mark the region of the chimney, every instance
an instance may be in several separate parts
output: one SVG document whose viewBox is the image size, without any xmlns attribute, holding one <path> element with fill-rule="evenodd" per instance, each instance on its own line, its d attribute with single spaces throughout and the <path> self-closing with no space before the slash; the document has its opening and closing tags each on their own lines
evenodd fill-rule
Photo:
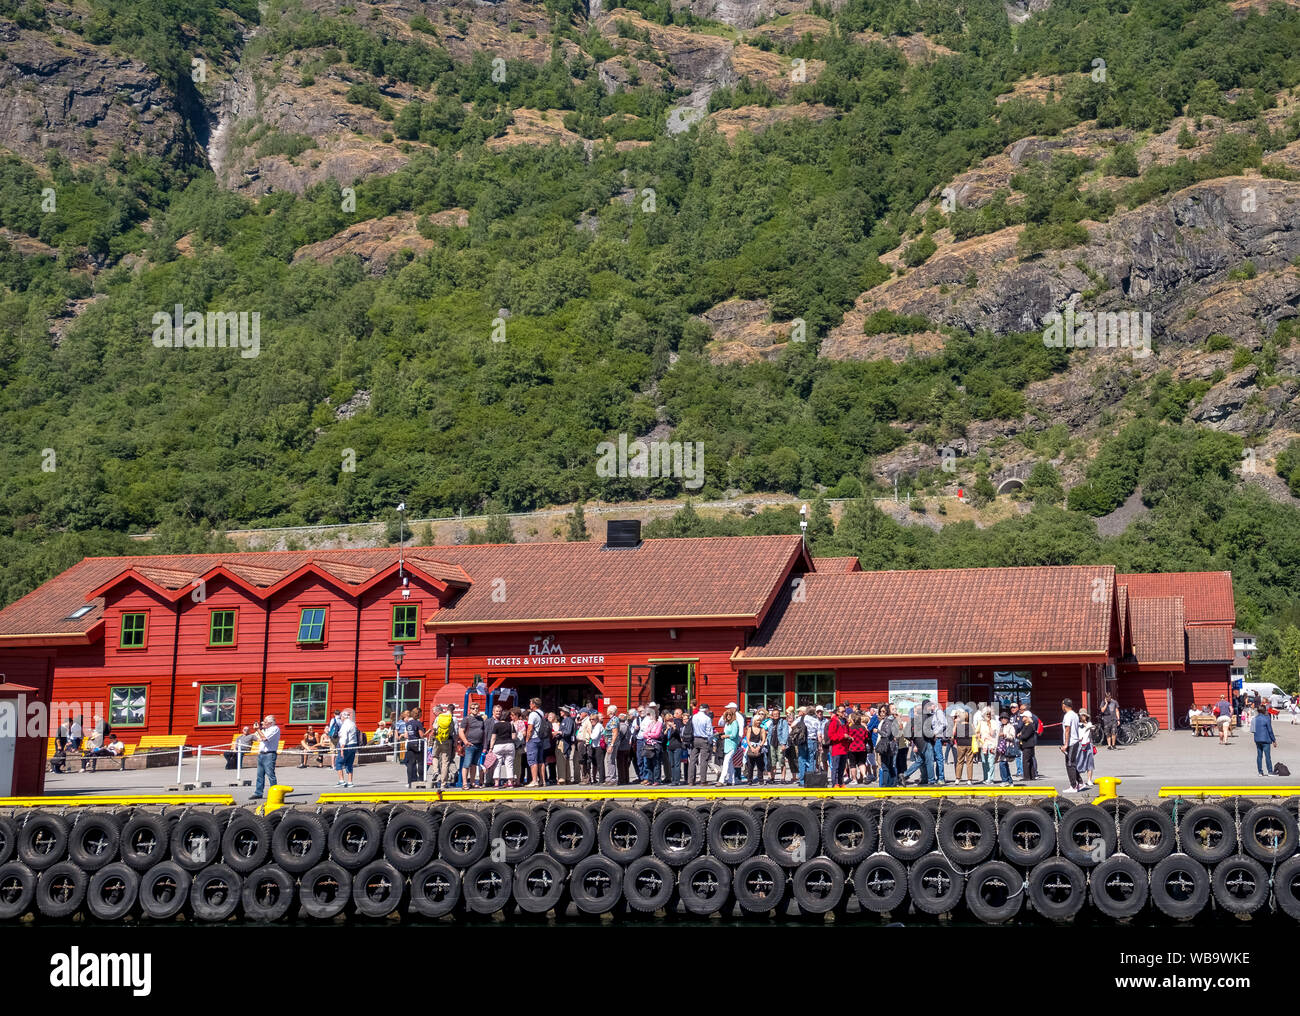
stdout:
<svg viewBox="0 0 1300 1016">
<path fill-rule="evenodd" d="M 605 549 L 636 549 L 641 543 L 641 524 L 639 520 L 608 520 L 607 525 L 607 537 L 604 545 Z"/>
</svg>

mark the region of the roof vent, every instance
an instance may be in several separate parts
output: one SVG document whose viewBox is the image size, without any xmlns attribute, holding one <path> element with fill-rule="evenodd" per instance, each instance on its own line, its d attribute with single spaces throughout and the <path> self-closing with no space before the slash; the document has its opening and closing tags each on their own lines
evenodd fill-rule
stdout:
<svg viewBox="0 0 1300 1016">
<path fill-rule="evenodd" d="M 641 522 L 637 520 L 608 520 L 607 525 L 607 535 L 605 545 L 605 549 L 633 549 L 641 545 Z"/>
</svg>

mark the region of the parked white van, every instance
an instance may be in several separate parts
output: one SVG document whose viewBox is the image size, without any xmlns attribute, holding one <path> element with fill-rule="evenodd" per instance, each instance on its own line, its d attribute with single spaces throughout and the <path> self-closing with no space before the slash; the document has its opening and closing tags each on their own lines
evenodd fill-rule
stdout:
<svg viewBox="0 0 1300 1016">
<path fill-rule="evenodd" d="M 1243 690 L 1249 700 L 1257 695 L 1268 702 L 1275 709 L 1284 710 L 1292 697 L 1275 684 L 1267 683 L 1243 683 Z"/>
</svg>

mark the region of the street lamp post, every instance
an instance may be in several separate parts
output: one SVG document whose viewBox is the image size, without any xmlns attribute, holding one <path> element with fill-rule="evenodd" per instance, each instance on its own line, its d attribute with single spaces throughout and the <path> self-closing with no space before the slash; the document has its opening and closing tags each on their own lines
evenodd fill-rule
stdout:
<svg viewBox="0 0 1300 1016">
<path fill-rule="evenodd" d="M 405 651 L 403 645 L 399 644 L 393 649 L 393 655 L 396 671 L 395 692 L 393 700 L 394 713 L 393 762 L 398 762 L 398 746 L 396 734 L 396 724 L 401 703 L 404 699 L 403 688 L 403 682 L 401 676 L 401 667 L 404 659 Z"/>
</svg>

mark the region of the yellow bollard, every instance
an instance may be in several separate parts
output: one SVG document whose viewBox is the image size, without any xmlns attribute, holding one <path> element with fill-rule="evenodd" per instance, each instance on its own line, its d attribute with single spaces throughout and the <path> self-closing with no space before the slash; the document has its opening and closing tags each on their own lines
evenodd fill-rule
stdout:
<svg viewBox="0 0 1300 1016">
<path fill-rule="evenodd" d="M 294 791 L 293 787 L 285 785 L 276 785 L 268 788 L 266 801 L 264 806 L 260 806 L 255 809 L 256 814 L 265 816 L 285 806 L 284 801 L 285 797 Z"/>
<path fill-rule="evenodd" d="M 1122 781 L 1120 778 L 1107 776 L 1099 778 L 1097 782 L 1100 788 L 1100 794 L 1091 802 L 1094 804 L 1100 804 L 1106 801 L 1117 799 L 1118 795 L 1116 789 Z"/>
</svg>

